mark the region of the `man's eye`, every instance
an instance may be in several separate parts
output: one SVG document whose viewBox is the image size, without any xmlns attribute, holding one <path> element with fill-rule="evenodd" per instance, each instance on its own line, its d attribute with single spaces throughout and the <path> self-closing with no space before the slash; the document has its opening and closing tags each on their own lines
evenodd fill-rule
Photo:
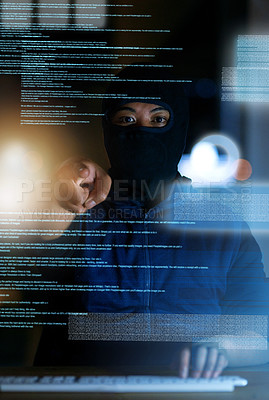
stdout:
<svg viewBox="0 0 269 400">
<path fill-rule="evenodd" d="M 167 118 L 163 116 L 156 116 L 153 120 L 154 123 L 161 124 L 166 124 L 167 122 Z"/>
<path fill-rule="evenodd" d="M 130 124 L 135 123 L 135 118 L 130 116 L 123 116 L 119 118 L 119 122 L 125 124 Z"/>
</svg>

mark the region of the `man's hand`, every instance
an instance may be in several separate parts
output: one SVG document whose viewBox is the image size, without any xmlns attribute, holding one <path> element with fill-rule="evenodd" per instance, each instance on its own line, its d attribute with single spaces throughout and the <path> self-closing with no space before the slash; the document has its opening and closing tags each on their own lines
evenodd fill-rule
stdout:
<svg viewBox="0 0 269 400">
<path fill-rule="evenodd" d="M 109 192 L 111 185 L 111 179 L 107 173 L 97 164 L 90 160 L 79 158 L 70 158 L 63 163 L 58 169 L 55 175 L 55 183 L 58 187 L 57 194 L 55 197 L 60 206 L 69 211 L 76 213 L 82 213 L 105 200 Z"/>
<path fill-rule="evenodd" d="M 215 347 L 204 344 L 202 345 L 186 346 L 180 351 L 179 362 L 179 376 L 182 378 L 186 378 L 189 376 L 196 378 L 214 378 L 218 377 L 227 366 L 228 364 L 228 360 L 226 355 L 224 351 L 222 351 Z"/>
</svg>

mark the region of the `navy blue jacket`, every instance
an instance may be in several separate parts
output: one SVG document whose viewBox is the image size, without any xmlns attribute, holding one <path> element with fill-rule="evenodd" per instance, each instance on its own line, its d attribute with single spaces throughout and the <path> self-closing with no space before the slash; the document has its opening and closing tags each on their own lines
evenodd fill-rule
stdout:
<svg viewBox="0 0 269 400">
<path fill-rule="evenodd" d="M 51 242 L 51 249 L 56 256 L 64 256 L 74 267 L 70 280 L 79 288 L 72 303 L 77 311 L 84 312 L 111 313 L 203 314 L 268 314 L 268 292 L 266 288 L 260 249 L 245 223 L 232 221 L 207 223 L 193 220 L 175 220 L 175 193 L 192 192 L 191 185 L 177 184 L 166 199 L 146 212 L 142 202 L 130 199 L 126 200 L 108 199 L 83 215 L 76 218 L 61 238 Z M 50 270 L 55 279 L 58 268 Z M 59 276 L 64 276 L 63 268 L 59 268 Z"/>
<path fill-rule="evenodd" d="M 83 218 L 78 217 L 79 222 L 75 221 L 69 229 L 81 229 L 81 237 L 78 231 L 79 250 L 74 250 L 73 257 L 82 257 L 82 267 L 77 266 L 75 276 L 76 283 L 90 285 L 92 289 L 82 294 L 82 309 L 91 312 L 115 312 L 217 314 L 221 313 L 250 314 L 261 313 L 266 304 L 266 292 L 261 253 L 256 241 L 245 223 L 232 221 L 206 224 L 202 221 L 176 221 L 174 217 L 174 198 L 175 192 L 192 189 L 178 184 L 167 199 L 145 213 L 142 202 L 129 200 L 125 201 L 107 200 L 85 214 Z"/>
</svg>

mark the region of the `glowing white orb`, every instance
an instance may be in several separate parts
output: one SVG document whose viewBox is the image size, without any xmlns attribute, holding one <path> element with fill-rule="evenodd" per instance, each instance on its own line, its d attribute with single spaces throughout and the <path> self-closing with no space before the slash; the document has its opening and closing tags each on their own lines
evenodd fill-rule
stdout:
<svg viewBox="0 0 269 400">
<path fill-rule="evenodd" d="M 191 167 L 201 175 L 206 176 L 214 170 L 218 163 L 219 159 L 217 150 L 215 146 L 210 143 L 204 142 L 200 142 L 194 146 L 191 153 L 190 158 Z"/>
<path fill-rule="evenodd" d="M 206 182 L 219 182 L 224 181 L 232 177 L 236 169 L 236 165 L 235 161 L 239 159 L 240 157 L 239 151 L 237 145 L 227 136 L 220 134 L 211 134 L 213 135 L 206 136 L 193 147 L 190 157 L 190 176 Z M 218 147 L 224 151 L 225 155 L 220 157 L 218 151 Z"/>
</svg>

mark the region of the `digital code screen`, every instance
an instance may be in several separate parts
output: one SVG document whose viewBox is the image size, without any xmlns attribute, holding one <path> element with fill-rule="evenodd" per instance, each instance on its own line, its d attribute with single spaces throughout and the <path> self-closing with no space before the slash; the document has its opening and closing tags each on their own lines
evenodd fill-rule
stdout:
<svg viewBox="0 0 269 400">
<path fill-rule="evenodd" d="M 269 272 L 268 230 L 269 226 L 268 147 L 268 64 L 269 34 L 266 17 L 267 0 L 219 0 L 215 1 L 177 0 L 0 0 L 0 301 L 0 365 L 31 365 L 44 362 L 55 363 L 51 341 L 54 336 L 60 354 L 82 350 L 75 363 L 84 363 L 85 347 L 98 345 L 102 359 L 105 346 L 121 342 L 133 351 L 138 343 L 178 346 L 183 343 L 211 343 L 219 349 L 267 352 L 268 348 Z"/>
</svg>

